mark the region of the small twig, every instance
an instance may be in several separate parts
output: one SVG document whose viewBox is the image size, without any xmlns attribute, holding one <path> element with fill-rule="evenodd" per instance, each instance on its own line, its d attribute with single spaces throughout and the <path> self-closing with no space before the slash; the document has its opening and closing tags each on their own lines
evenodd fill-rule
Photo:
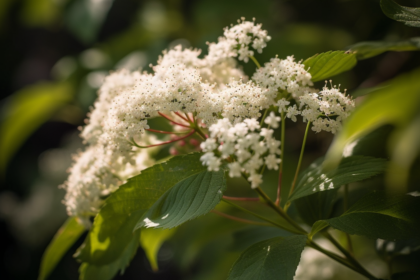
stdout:
<svg viewBox="0 0 420 280">
<path fill-rule="evenodd" d="M 183 132 L 170 132 L 158 130 L 152 129 L 145 129 L 146 131 L 158 133 L 163 134 L 185 134 L 190 132 L 191 131 Z"/>
<path fill-rule="evenodd" d="M 195 130 L 192 130 L 191 132 L 186 135 L 182 137 L 177 138 L 172 140 L 163 142 L 158 144 L 156 144 L 145 146 L 141 146 L 136 143 L 133 138 L 131 138 L 132 144 L 137 147 L 140 148 L 148 148 L 153 147 L 160 146 L 176 142 L 177 141 L 182 140 L 189 137 L 195 133 Z"/>
<path fill-rule="evenodd" d="M 185 121 L 187 121 L 188 123 L 189 120 L 183 116 L 178 112 L 174 112 L 176 115 Z"/>
<path fill-rule="evenodd" d="M 173 124 L 183 127 L 187 128 L 191 128 L 192 127 L 176 122 L 171 119 L 171 118 L 160 112 L 158 112 L 158 114 L 168 120 Z"/>
<path fill-rule="evenodd" d="M 254 202 L 260 201 L 260 198 L 243 197 L 237 197 L 223 196 L 223 199 L 235 201 L 256 201 Z"/>
<path fill-rule="evenodd" d="M 211 212 L 223 217 L 225 217 L 225 218 L 239 222 L 250 224 L 265 226 L 272 226 L 272 224 L 260 222 L 244 219 L 227 214 L 213 209 Z"/>
</svg>

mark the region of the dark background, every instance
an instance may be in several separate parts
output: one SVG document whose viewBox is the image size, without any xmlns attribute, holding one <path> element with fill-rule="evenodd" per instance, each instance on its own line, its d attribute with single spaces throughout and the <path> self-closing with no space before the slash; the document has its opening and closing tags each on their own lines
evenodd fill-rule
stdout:
<svg viewBox="0 0 420 280">
<path fill-rule="evenodd" d="M 209 0 L 191 1 L 174 0 L 160 1 L 121 0 L 0 0 L 0 120 L 13 123 L 15 117 L 9 113 L 20 105 L 19 97 L 30 97 L 51 89 L 68 97 L 68 101 L 57 105 L 44 117 L 20 125 L 13 146 L 2 145 L 3 168 L 0 179 L 0 279 L 36 279 L 42 254 L 53 235 L 66 218 L 65 209 L 61 202 L 65 191 L 57 187 L 67 178 L 66 169 L 71 165 L 71 155 L 82 147 L 77 128 L 82 125 L 85 116 L 96 97 L 96 91 L 102 79 L 108 72 L 122 67 L 150 69 L 148 64 L 154 64 L 162 50 L 180 44 L 200 48 L 206 53 L 206 41 L 216 41 L 222 34 L 222 29 L 243 16 L 250 20 L 254 17 L 268 30 L 272 38 L 264 52 L 255 56 L 262 64 L 278 54 L 280 58 L 293 54 L 299 61 L 320 52 L 345 49 L 350 45 L 361 41 L 382 40 L 400 40 L 420 35 L 419 29 L 407 27 L 388 18 L 381 11 L 379 1 L 371 0 L 278 1 L 272 0 L 246 1 Z M 419 66 L 420 54 L 416 52 L 386 53 L 361 62 L 351 71 L 334 78 L 334 84 L 340 84 L 350 92 L 358 88 L 370 87 Z M 162 272 L 152 273 L 143 253 L 139 252 L 122 279 L 207 279 L 198 272 L 204 270 L 199 261 L 184 266 L 175 260 L 174 248 L 183 246 L 168 243 L 159 256 Z M 61 261 L 49 279 L 77 279 L 78 264 L 71 256 L 81 241 Z M 325 152 L 332 138 L 323 133 L 309 136 L 307 151 L 311 159 Z M 299 151 L 302 126 L 292 124 L 290 130 L 298 132 L 297 138 L 288 132 L 289 154 L 293 161 Z M 420 1 L 397 1 L 406 6 L 420 6 Z M 243 67 L 249 74 L 256 68 L 249 62 Z M 0 130 L 2 138 L 9 132 L 3 125 Z M 35 99 L 33 106 L 40 106 Z"/>
</svg>

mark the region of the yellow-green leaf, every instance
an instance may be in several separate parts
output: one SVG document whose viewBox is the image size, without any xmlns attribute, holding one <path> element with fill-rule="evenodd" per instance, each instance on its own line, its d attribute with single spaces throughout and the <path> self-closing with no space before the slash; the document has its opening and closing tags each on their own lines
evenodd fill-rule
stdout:
<svg viewBox="0 0 420 280">
<path fill-rule="evenodd" d="M 176 228 L 172 229 L 150 228 L 142 229 L 140 239 L 140 244 L 144 250 L 146 255 L 153 270 L 156 271 L 158 270 L 158 262 L 157 260 L 158 252 L 164 242 L 170 238 L 175 232 Z"/>
<path fill-rule="evenodd" d="M 55 267 L 62 257 L 73 244 L 81 235 L 86 229 L 82 225 L 77 222 L 77 218 L 72 217 L 68 219 L 58 231 L 51 242 L 48 246 L 42 258 L 39 276 L 37 280 L 45 280 Z"/>
<path fill-rule="evenodd" d="M 329 51 L 321 54 L 317 54 L 305 60 L 303 63 L 307 68 L 309 67 L 308 71 L 312 76 L 312 81 L 316 82 L 317 81 L 324 80 L 351 69 L 357 64 L 356 54 L 354 52 L 336 51 Z"/>
</svg>

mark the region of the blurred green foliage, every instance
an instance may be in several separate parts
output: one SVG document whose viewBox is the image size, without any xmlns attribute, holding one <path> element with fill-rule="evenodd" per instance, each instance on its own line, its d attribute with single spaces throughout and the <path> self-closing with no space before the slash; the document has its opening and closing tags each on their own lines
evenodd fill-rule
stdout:
<svg viewBox="0 0 420 280">
<path fill-rule="evenodd" d="M 332 50 L 359 50 L 358 60 L 364 46 L 376 46 L 375 57 L 361 61 L 350 71 L 334 77 L 334 83 L 362 95 L 376 88 L 364 106 L 385 98 L 393 84 L 397 89 L 394 95 L 410 108 L 414 108 L 419 89 L 396 83 L 400 80 L 388 83 L 390 87 L 383 87 L 381 83 L 419 67 L 420 55 L 415 52 L 381 53 L 390 50 L 407 51 L 419 46 L 410 39 L 420 36 L 420 30 L 388 19 L 380 9 L 380 1 L 336 0 L 317 1 L 299 0 L 262 0 L 258 1 L 244 0 L 223 1 L 219 0 L 163 0 L 159 1 L 121 0 L 0 0 L 0 57 L 2 64 L 0 71 L 1 100 L 0 151 L 0 170 L 4 173 L 0 195 L 0 229 L 6 236 L 0 250 L 4 262 L 0 267 L 2 279 L 34 279 L 38 273 L 41 255 L 56 230 L 49 230 L 32 248 L 21 232 L 25 231 L 25 222 L 15 227 L 6 214 L 8 205 L 16 205 L 15 210 L 21 205 L 9 200 L 11 192 L 21 204 L 38 196 L 34 184 L 45 184 L 55 189 L 66 177 L 48 178 L 41 171 L 44 167 L 40 164 L 43 153 L 52 149 L 63 149 L 70 134 L 76 133 L 95 98 L 97 89 L 108 72 L 121 68 L 150 70 L 149 63 L 155 63 L 162 50 L 179 44 L 201 48 L 206 53 L 206 41 L 215 41 L 222 33 L 222 29 L 243 16 L 261 22 L 273 38 L 263 53 L 256 56 L 262 64 L 278 54 L 280 58 L 293 54 L 298 60 Z M 243 226 L 223 219 L 210 213 L 202 218 L 185 224 L 178 229 L 156 257 L 162 272 L 153 274 L 146 263 L 144 253 L 140 252 L 133 260 L 134 265 L 127 270 L 124 279 L 219 279 L 224 279 L 234 261 L 240 255 L 235 251 L 226 252 Z M 416 109 L 408 110 L 404 106 L 385 102 L 380 108 L 372 104 L 373 112 L 381 112 L 390 121 L 391 111 L 399 115 L 410 114 L 396 129 L 389 127 L 387 133 L 378 133 L 375 129 L 386 123 L 393 123 L 382 118 L 358 135 L 365 135 L 364 142 L 372 146 L 376 156 L 392 157 L 395 171 L 392 180 L 406 180 L 408 185 L 419 181 L 414 175 L 419 168 L 418 147 L 419 118 Z M 304 127 L 290 122 L 287 126 L 285 159 L 290 163 L 284 174 L 286 191 L 297 159 Z M 326 151 L 331 140 L 329 135 L 321 133 L 308 136 L 306 159 L 302 165 L 307 165 Z M 77 279 L 77 265 L 68 253 L 50 279 Z M 266 188 L 278 178 L 274 171 L 265 176 L 264 188 L 274 197 L 275 190 Z M 399 4 L 407 6 L 420 6 L 420 0 L 400 0 Z M 226 190 L 232 194 L 247 187 L 239 180 L 235 187 Z M 76 151 L 76 145 L 65 151 L 66 155 L 59 159 L 62 163 Z M 23 215 L 42 206 L 34 201 Z M 245 71 L 250 74 L 255 68 L 251 63 L 243 65 Z M 406 74 L 415 80 L 419 71 Z M 218 205 L 223 209 L 235 214 L 227 205 Z M 362 124 L 370 116 L 367 112 L 362 118 Z M 363 53 L 362 58 L 371 57 L 372 53 Z M 51 219 L 57 229 L 61 223 Z M 334 148 L 338 156 L 342 152 Z M 316 86 L 324 85 L 321 80 Z M 64 206 L 56 211 L 64 211 Z M 293 214 L 293 205 L 289 212 Z"/>
</svg>

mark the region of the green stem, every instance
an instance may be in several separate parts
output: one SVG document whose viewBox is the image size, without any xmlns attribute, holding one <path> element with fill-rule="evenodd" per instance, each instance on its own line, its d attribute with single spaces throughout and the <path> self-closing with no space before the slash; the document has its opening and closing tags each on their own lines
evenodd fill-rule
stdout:
<svg viewBox="0 0 420 280">
<path fill-rule="evenodd" d="M 198 124 L 196 119 L 194 117 L 194 120 L 192 124 L 191 122 L 191 126 L 202 139 L 205 140 L 207 139 L 206 135 L 204 134 Z"/>
<path fill-rule="evenodd" d="M 348 261 L 357 268 L 358 268 L 359 272 L 361 273 L 370 279 L 377 279 L 367 271 L 346 249 L 342 247 L 340 243 L 333 238 L 328 232 L 325 232 L 324 235 L 330 242 L 334 244 L 334 245 L 340 252 L 344 254 Z"/>
<path fill-rule="evenodd" d="M 266 109 L 265 110 L 260 123 L 260 127 L 262 127 L 264 123 L 264 121 L 266 117 L 268 112 L 268 108 Z"/>
<path fill-rule="evenodd" d="M 258 187 L 254 190 L 256 190 L 258 194 L 262 197 L 267 204 L 269 206 L 274 210 L 291 225 L 298 230 L 297 234 L 307 234 L 307 232 L 302 228 L 285 213 L 280 207 L 276 205 L 260 187 Z"/>
<path fill-rule="evenodd" d="M 266 226 L 272 226 L 272 224 L 268 223 L 258 222 L 250 220 L 244 219 L 227 214 L 213 209 L 211 212 L 223 217 L 227 218 L 228 219 L 243 223 L 251 224 L 255 225 Z"/>
<path fill-rule="evenodd" d="M 281 186 L 283 167 L 284 155 L 284 151 L 285 141 L 284 143 L 285 135 L 285 124 L 284 113 L 282 110 L 281 115 L 281 160 L 279 168 L 278 187 L 277 192 L 277 196 L 275 204 L 278 206 L 280 205 L 281 197 Z"/>
<path fill-rule="evenodd" d="M 262 216 L 247 209 L 235 204 L 228 200 L 222 199 L 222 201 L 242 211 L 252 215 L 271 224 L 272 224 L 275 226 L 285 230 L 290 231 L 293 233 L 297 234 L 301 234 L 301 233 L 296 231 L 292 231 L 289 229 L 282 226 L 282 225 L 275 222 Z"/>
<path fill-rule="evenodd" d="M 293 192 L 296 185 L 297 178 L 299 173 L 302 161 L 303 156 L 306 143 L 306 141 L 309 129 L 311 123 L 312 122 L 308 121 L 303 141 L 301 150 L 299 159 L 297 168 L 295 174 L 294 180 L 293 181 L 292 186 L 289 192 L 289 196 L 287 197 L 290 197 Z"/>
<path fill-rule="evenodd" d="M 347 260 L 321 247 L 314 242 L 308 240 L 306 245 L 326 255 L 332 259 L 353 270 L 363 275 L 369 279 L 378 279 L 364 271 L 362 271 Z"/>
<path fill-rule="evenodd" d="M 261 66 L 257 60 L 254 56 L 248 56 L 252 59 L 250 60 L 254 60 L 252 61 L 256 64 L 257 68 L 261 68 Z"/>
</svg>

